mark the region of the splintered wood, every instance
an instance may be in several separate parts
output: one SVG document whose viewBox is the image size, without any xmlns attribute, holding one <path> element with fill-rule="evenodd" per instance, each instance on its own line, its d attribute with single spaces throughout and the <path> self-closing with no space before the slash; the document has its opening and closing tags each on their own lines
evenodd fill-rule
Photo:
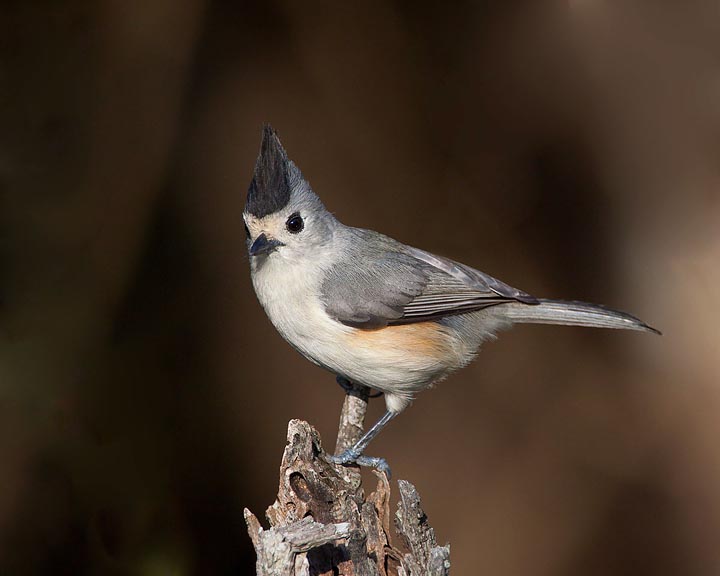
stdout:
<svg viewBox="0 0 720 576">
<path fill-rule="evenodd" d="M 361 476 L 355 468 L 336 465 L 327 461 L 318 433 L 306 422 L 293 420 L 289 423 L 286 448 L 282 460 L 277 501 L 265 512 L 271 528 L 263 529 L 258 520 L 249 510 L 245 510 L 245 516 L 251 538 L 257 554 L 257 575 L 262 576 L 445 576 L 449 575 L 449 546 L 437 547 L 434 534 L 420 505 L 420 499 L 413 485 L 405 481 L 399 481 L 400 501 L 394 521 L 397 542 L 391 540 L 390 519 L 390 486 L 385 474 L 375 472 L 378 484 L 367 499 L 364 494 Z"/>
</svg>

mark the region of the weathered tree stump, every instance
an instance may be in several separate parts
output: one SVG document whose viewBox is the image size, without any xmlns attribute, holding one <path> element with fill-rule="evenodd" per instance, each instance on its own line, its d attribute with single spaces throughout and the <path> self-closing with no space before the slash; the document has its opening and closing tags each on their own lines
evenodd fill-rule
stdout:
<svg viewBox="0 0 720 576">
<path fill-rule="evenodd" d="M 299 420 L 291 420 L 288 427 L 287 443 L 281 464 L 278 495 L 275 503 L 265 511 L 271 528 L 263 529 L 255 516 L 246 508 L 245 516 L 250 536 L 257 554 L 257 576 L 445 576 L 449 574 L 449 546 L 437 546 L 433 529 L 429 526 L 415 487 L 407 481 L 399 481 L 400 500 L 393 524 L 398 538 L 393 538 L 390 527 L 390 484 L 385 474 L 375 471 L 377 486 L 367 498 L 364 493 L 358 468 L 336 465 L 328 461 L 317 431 L 307 423 Z M 360 437 L 367 404 L 367 389 L 357 388 L 346 396 L 341 416 L 336 453 L 340 452 Z"/>
</svg>

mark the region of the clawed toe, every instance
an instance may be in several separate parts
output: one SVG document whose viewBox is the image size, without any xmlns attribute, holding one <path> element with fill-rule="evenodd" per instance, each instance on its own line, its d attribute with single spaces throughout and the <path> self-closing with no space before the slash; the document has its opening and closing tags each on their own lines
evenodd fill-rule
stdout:
<svg viewBox="0 0 720 576">
<path fill-rule="evenodd" d="M 359 466 L 374 468 L 383 473 L 389 478 L 391 477 L 391 470 L 385 458 L 365 456 L 350 448 L 346 450 L 341 454 L 336 456 L 328 455 L 328 459 L 335 464 L 344 465 L 348 465 L 355 464 Z"/>
<path fill-rule="evenodd" d="M 328 455 L 329 460 L 336 464 L 344 465 L 356 463 L 359 458 L 361 458 L 361 454 L 351 448 L 349 448 L 343 452 L 339 455 Z"/>
<path fill-rule="evenodd" d="M 351 382 L 345 378 L 341 376 L 336 376 L 336 382 L 344 389 L 347 394 L 349 394 L 355 390 L 355 386 Z"/>
<path fill-rule="evenodd" d="M 381 391 L 376 391 L 372 393 L 369 392 L 370 388 L 364 385 L 356 384 L 341 376 L 336 376 L 337 383 L 342 387 L 346 394 L 368 398 L 376 398 L 381 396 L 385 393 Z"/>
<path fill-rule="evenodd" d="M 370 467 L 374 468 L 379 471 L 385 474 L 389 480 L 391 477 L 391 470 L 387 462 L 384 458 L 378 457 L 370 457 L 361 455 L 357 458 L 356 463 L 361 466 Z"/>
</svg>

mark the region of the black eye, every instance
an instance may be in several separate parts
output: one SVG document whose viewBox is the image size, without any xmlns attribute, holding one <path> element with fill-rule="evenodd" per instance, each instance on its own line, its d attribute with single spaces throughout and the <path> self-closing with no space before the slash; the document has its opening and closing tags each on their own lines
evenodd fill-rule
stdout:
<svg viewBox="0 0 720 576">
<path fill-rule="evenodd" d="M 290 216 L 286 222 L 286 227 L 288 231 L 294 234 L 298 233 L 303 230 L 304 226 L 304 222 L 302 218 L 299 214 L 295 213 Z"/>
<path fill-rule="evenodd" d="M 244 223 L 245 232 L 247 240 L 251 238 L 251 236 L 250 232 L 246 223 Z"/>
</svg>

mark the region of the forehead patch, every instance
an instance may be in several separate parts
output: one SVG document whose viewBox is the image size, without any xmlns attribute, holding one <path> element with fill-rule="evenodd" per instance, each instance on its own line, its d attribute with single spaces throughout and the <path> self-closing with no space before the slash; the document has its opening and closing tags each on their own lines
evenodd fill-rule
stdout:
<svg viewBox="0 0 720 576">
<path fill-rule="evenodd" d="M 275 131 L 269 125 L 265 125 L 259 154 L 256 163 L 253 177 L 248 190 L 245 211 L 260 218 L 279 211 L 289 203 L 291 191 L 290 180 L 290 163 L 286 153 Z"/>
</svg>

